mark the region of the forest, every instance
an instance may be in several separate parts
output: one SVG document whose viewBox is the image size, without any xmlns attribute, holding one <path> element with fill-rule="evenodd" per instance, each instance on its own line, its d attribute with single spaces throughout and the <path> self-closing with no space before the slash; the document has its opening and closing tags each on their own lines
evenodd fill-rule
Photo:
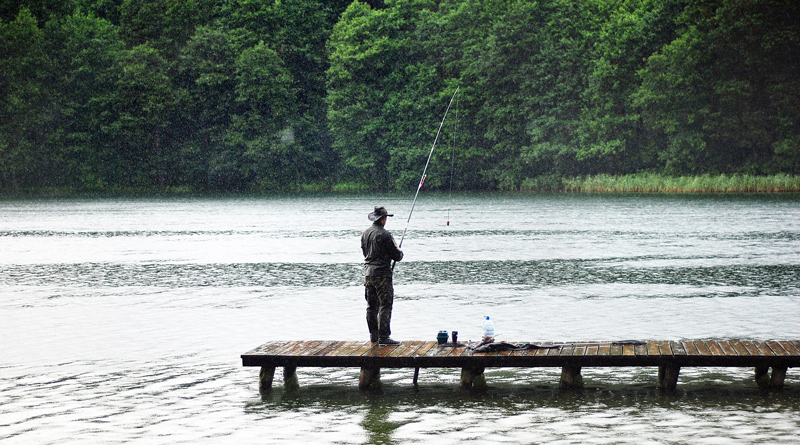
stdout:
<svg viewBox="0 0 800 445">
<path fill-rule="evenodd" d="M 451 97 L 458 88 L 429 168 L 426 186 L 434 189 L 481 190 L 545 189 L 578 178 L 602 177 L 744 175 L 799 175 L 800 165 L 800 0 L 323 0 L 0 0 L 0 191 L 53 188 L 80 191 L 167 189 L 206 192 L 262 192 L 292 190 L 414 190 Z"/>
</svg>

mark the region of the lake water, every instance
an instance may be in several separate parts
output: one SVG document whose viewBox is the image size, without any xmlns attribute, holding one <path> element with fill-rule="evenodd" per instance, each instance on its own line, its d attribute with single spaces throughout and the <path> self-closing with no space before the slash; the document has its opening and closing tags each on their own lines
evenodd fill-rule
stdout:
<svg viewBox="0 0 800 445">
<path fill-rule="evenodd" d="M 559 391 L 559 369 L 487 369 L 487 392 L 461 391 L 458 369 L 422 369 L 418 389 L 412 386 L 413 370 L 383 370 L 381 391 L 358 392 L 358 369 L 298 368 L 301 389 L 285 392 L 277 372 L 275 389 L 262 397 L 258 392 L 258 368 L 242 368 L 239 355 L 269 340 L 367 340 L 359 239 L 373 205 L 382 204 L 395 214 L 387 226 L 399 241 L 413 197 L 404 195 L 344 196 L 305 195 L 268 197 L 0 200 L 0 442 L 25 444 L 102 443 L 365 443 L 398 444 L 433 443 L 796 443 L 800 432 L 800 371 L 790 368 L 782 392 L 759 392 L 749 369 L 683 368 L 676 393 L 660 393 L 655 368 L 584 368 L 585 390 Z M 407 257 L 396 267 L 393 337 L 399 340 L 434 340 L 439 330 L 459 330 L 461 340 L 479 339 L 482 316 L 493 317 L 500 341 L 538 341 L 711 338 L 800 339 L 800 195 L 672 196 L 538 194 L 435 194 L 422 191 L 403 245 Z"/>
</svg>

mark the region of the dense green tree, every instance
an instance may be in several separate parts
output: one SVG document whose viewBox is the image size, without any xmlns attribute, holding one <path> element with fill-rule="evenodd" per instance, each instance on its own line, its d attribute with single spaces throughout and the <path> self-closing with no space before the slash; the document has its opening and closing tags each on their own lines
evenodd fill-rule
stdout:
<svg viewBox="0 0 800 445">
<path fill-rule="evenodd" d="M 141 45 L 146 43 L 158 50 L 166 57 L 173 57 L 185 43 L 194 33 L 196 27 L 200 25 L 209 14 L 205 11 L 203 2 L 196 0 L 124 0 L 120 6 L 120 33 L 123 39 L 129 47 Z"/>
<path fill-rule="evenodd" d="M 103 19 L 109 22 L 116 28 L 120 25 L 121 6 L 125 0 L 74 0 L 76 5 L 76 12 Z"/>
<path fill-rule="evenodd" d="M 129 186 L 174 185 L 179 177 L 176 170 L 178 152 L 173 140 L 172 123 L 176 121 L 177 104 L 181 102 L 183 91 L 175 88 L 167 72 L 167 62 L 158 50 L 146 43 L 121 52 L 117 61 L 118 78 L 113 92 L 102 99 L 103 105 L 111 107 L 112 118 L 102 128 L 104 135 L 113 146 L 115 159 L 118 164 L 116 183 Z"/>
<path fill-rule="evenodd" d="M 104 143 L 101 131 L 96 131 L 103 125 L 111 109 L 101 98 L 114 93 L 117 79 L 117 67 L 116 58 L 123 47 L 122 42 L 112 24 L 105 20 L 77 13 L 67 17 L 62 21 L 51 21 L 47 39 L 48 52 L 59 70 L 48 73 L 48 84 L 55 90 L 52 99 L 57 110 L 59 131 L 55 135 L 59 140 L 52 142 L 64 151 L 65 171 L 59 183 L 90 189 L 101 189 L 109 185 L 108 181 L 113 172 L 109 171 L 109 166 L 114 165 L 112 147 Z"/>
<path fill-rule="evenodd" d="M 503 2 L 505 9 L 493 8 L 494 13 L 500 12 L 492 22 L 487 35 L 472 62 L 478 66 L 468 68 L 470 75 L 466 80 L 478 90 L 481 97 L 474 124 L 485 131 L 485 137 L 490 144 L 491 161 L 483 175 L 493 180 L 492 187 L 515 188 L 525 177 L 555 170 L 562 174 L 574 174 L 575 152 L 577 145 L 576 130 L 583 105 L 581 94 L 585 89 L 588 43 L 581 33 L 585 31 L 588 13 L 585 4 L 566 1 L 534 2 Z"/>
<path fill-rule="evenodd" d="M 73 11 L 75 4 L 72 0 L 0 0 L 0 21 L 12 22 L 23 9 L 27 11 L 36 19 L 37 24 L 41 29 L 50 19 L 56 19 L 70 15 Z"/>
<path fill-rule="evenodd" d="M 491 65 L 482 55 L 495 23 L 502 19 L 507 3 L 499 1 L 470 0 L 466 1 L 451 1 L 440 3 L 440 13 L 426 26 L 420 26 L 420 34 L 428 36 L 425 49 L 431 56 L 428 60 L 437 61 L 441 75 L 448 86 L 448 93 L 456 84 L 460 87 L 450 114 L 443 128 L 442 149 L 432 166 L 434 177 L 447 178 L 443 183 L 458 189 L 475 189 L 492 188 L 496 182 L 493 172 L 497 158 L 494 154 L 492 141 L 487 136 L 487 129 L 476 123 L 482 114 L 482 106 L 486 101 L 486 93 L 481 84 L 482 73 Z M 442 109 L 438 109 L 427 120 L 435 120 Z"/>
<path fill-rule="evenodd" d="M 377 113 L 385 99 L 379 85 L 381 78 L 385 77 L 386 63 L 381 63 L 381 53 L 387 41 L 379 42 L 378 25 L 372 17 L 379 14 L 364 3 L 354 1 L 344 13 L 332 32 L 329 49 L 331 65 L 328 71 L 328 121 L 334 137 L 333 147 L 343 162 L 342 174 L 351 180 L 386 186 L 390 183 L 387 170 L 389 159 L 388 150 L 382 150 L 379 144 L 382 129 L 386 128 L 381 121 L 382 117 Z"/>
<path fill-rule="evenodd" d="M 412 189 L 418 180 L 438 128 L 439 120 L 455 87 L 447 88 L 440 69 L 441 62 L 429 49 L 437 5 L 433 2 L 396 0 L 387 2 L 384 9 L 376 10 L 363 3 L 354 2 L 342 16 L 331 37 L 328 94 L 329 110 L 328 119 L 334 138 L 333 146 L 344 163 L 344 177 L 383 188 Z M 442 182 L 442 175 L 432 175 L 429 184 L 436 185 Z"/>
<path fill-rule="evenodd" d="M 284 129 L 283 139 L 291 138 L 291 158 L 295 163 L 289 170 L 293 171 L 291 184 L 322 180 L 327 175 L 335 173 L 334 162 L 326 120 L 326 82 L 325 73 L 327 69 L 326 43 L 334 22 L 329 21 L 337 11 L 341 12 L 341 2 L 323 2 L 319 0 L 282 0 L 275 3 L 273 15 L 279 26 L 272 38 L 276 40 L 270 46 L 280 58 L 290 77 L 292 84 L 287 84 L 283 95 L 293 106 Z M 284 186 L 289 178 L 283 172 L 281 182 Z M 282 169 L 285 173 L 288 167 Z"/>
<path fill-rule="evenodd" d="M 660 158 L 670 173 L 734 172 L 743 168 L 758 173 L 778 164 L 778 168 L 796 171 L 800 114 L 797 73 L 800 65 L 800 4 L 792 1 L 764 0 L 743 2 L 728 0 L 719 0 L 714 2 L 693 3 L 685 9 L 680 19 L 683 29 L 678 37 L 649 58 L 647 65 L 641 72 L 642 84 L 638 92 L 637 100 L 649 125 L 660 134 Z"/>
<path fill-rule="evenodd" d="M 289 121 L 295 113 L 295 104 L 291 93 L 292 77 L 277 54 L 262 42 L 243 51 L 235 62 L 236 82 L 235 89 L 237 109 L 226 137 L 226 149 L 212 164 L 211 171 L 217 182 L 225 184 L 226 188 L 241 189 L 254 183 L 267 189 L 281 188 L 290 183 L 296 183 L 304 179 L 296 175 L 303 170 L 301 149 L 295 143 Z"/>
<path fill-rule="evenodd" d="M 647 58 L 672 41 L 676 31 L 675 19 L 683 8 L 684 0 L 651 0 L 643 2 L 639 0 L 622 0 L 613 2 L 601 1 L 597 2 L 598 15 L 602 20 L 593 36 L 594 46 L 592 53 L 589 80 L 585 94 L 588 103 L 581 119 L 581 138 L 577 158 L 594 166 L 590 173 L 628 173 L 657 166 L 658 160 L 653 146 L 647 142 L 650 131 L 644 126 L 639 108 L 634 104 L 634 96 L 640 84 L 637 74 L 645 65 Z"/>
<path fill-rule="evenodd" d="M 0 58 L 2 62 L 0 73 L 0 187 L 17 188 L 23 186 L 52 185 L 53 173 L 57 176 L 60 169 L 61 153 L 52 151 L 52 147 L 47 143 L 54 130 L 55 116 L 49 100 L 51 93 L 47 78 L 50 67 L 44 44 L 44 32 L 40 29 L 36 19 L 26 7 L 19 10 L 15 19 L 8 23 L 0 22 Z"/>
<path fill-rule="evenodd" d="M 225 138 L 235 110 L 236 67 L 235 63 L 240 51 L 238 43 L 238 33 L 223 29 L 203 26 L 198 28 L 194 34 L 183 48 L 177 66 L 176 82 L 178 87 L 185 91 L 184 101 L 180 104 L 182 132 L 188 136 L 182 140 L 180 165 L 187 182 L 204 189 L 214 188 L 218 181 L 215 167 L 212 172 L 211 164 L 218 164 L 219 152 L 225 150 L 226 145 Z"/>
<path fill-rule="evenodd" d="M 229 29 L 239 30 L 240 34 L 238 41 L 244 48 L 251 48 L 262 43 L 277 54 L 293 80 L 284 93 L 293 95 L 294 110 L 293 115 L 288 117 L 286 132 L 291 135 L 299 162 L 295 167 L 298 176 L 304 176 L 310 183 L 334 172 L 335 160 L 332 154 L 330 138 L 326 122 L 325 85 L 325 74 L 328 64 L 325 45 L 334 21 L 344 6 L 340 1 L 323 2 L 319 0 L 235 0 L 224 6 L 221 22 Z"/>
</svg>

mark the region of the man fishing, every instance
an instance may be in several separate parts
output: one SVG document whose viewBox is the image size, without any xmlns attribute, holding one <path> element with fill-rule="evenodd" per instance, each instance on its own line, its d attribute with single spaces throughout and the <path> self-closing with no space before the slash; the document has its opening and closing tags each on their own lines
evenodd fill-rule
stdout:
<svg viewBox="0 0 800 445">
<path fill-rule="evenodd" d="M 368 305 L 366 318 L 371 342 L 381 345 L 396 345 L 400 342 L 390 339 L 390 323 L 393 303 L 392 260 L 401 261 L 403 257 L 403 252 L 396 244 L 391 233 L 384 228 L 388 218 L 393 216 L 382 206 L 376 206 L 367 218 L 374 223 L 363 232 L 361 239 L 361 247 L 365 260 L 365 297 Z"/>
<path fill-rule="evenodd" d="M 363 232 L 361 240 L 362 252 L 365 258 L 365 297 L 368 303 L 367 314 L 367 321 L 371 342 L 381 345 L 396 345 L 400 343 L 390 338 L 390 324 L 393 301 L 392 273 L 393 269 L 392 260 L 396 262 L 403 258 L 402 245 L 420 190 L 424 183 L 432 155 L 453 100 L 460 87 L 453 93 L 437 132 L 419 182 L 399 246 L 395 242 L 390 232 L 386 231 L 384 227 L 388 217 L 392 217 L 384 207 L 377 205 L 367 218 L 374 223 Z"/>
</svg>

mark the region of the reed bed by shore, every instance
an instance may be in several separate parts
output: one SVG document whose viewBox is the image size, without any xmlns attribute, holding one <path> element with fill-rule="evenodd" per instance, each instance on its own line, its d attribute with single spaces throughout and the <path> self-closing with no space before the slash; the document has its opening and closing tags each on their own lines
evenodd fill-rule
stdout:
<svg viewBox="0 0 800 445">
<path fill-rule="evenodd" d="M 769 193 L 800 192 L 800 175 L 779 174 L 766 176 L 735 174 L 684 176 L 677 177 L 650 173 L 615 176 L 603 174 L 594 176 L 567 178 L 552 176 L 543 176 L 524 180 L 519 188 L 513 187 L 503 190 L 591 193 Z M 133 188 L 111 188 L 104 190 L 81 190 L 66 188 L 32 188 L 16 190 L 0 189 L 0 198 L 56 198 L 82 196 L 135 196 L 216 195 L 237 194 L 237 192 L 206 192 L 185 187 Z M 254 190 L 240 193 L 256 195 L 274 193 L 317 193 L 321 192 L 348 193 L 366 193 L 375 190 L 368 185 L 357 182 L 328 183 L 318 182 L 306 184 L 286 190 Z"/>
<path fill-rule="evenodd" d="M 800 176 L 784 174 L 761 176 L 738 174 L 727 175 L 725 174 L 715 175 L 683 176 L 676 177 L 657 174 L 636 174 L 616 176 L 602 174 L 594 176 L 571 178 L 554 178 L 544 179 L 538 178 L 524 181 L 521 190 L 544 190 L 599 193 L 765 193 L 800 192 Z"/>
</svg>

